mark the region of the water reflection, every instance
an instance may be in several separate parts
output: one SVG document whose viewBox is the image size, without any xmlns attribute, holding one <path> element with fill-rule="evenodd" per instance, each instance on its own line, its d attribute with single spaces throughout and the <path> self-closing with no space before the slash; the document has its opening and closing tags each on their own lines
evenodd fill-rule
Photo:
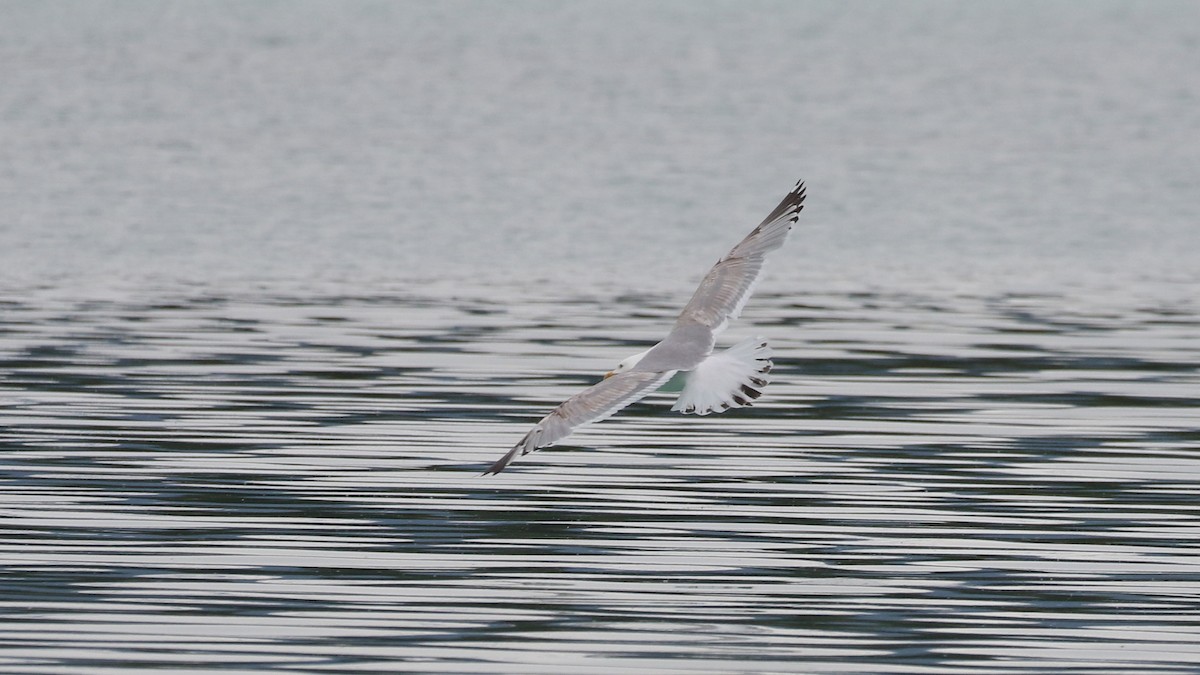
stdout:
<svg viewBox="0 0 1200 675">
<path fill-rule="evenodd" d="M 675 311 L 667 298 L 577 298 L 568 303 L 491 297 L 181 297 L 169 302 L 7 300 L 0 329 L 3 555 L 6 570 L 0 663 L 25 671 L 150 667 L 553 671 L 857 671 L 888 672 L 1188 670 L 1200 665 L 1198 480 L 1198 316 L 1184 307 L 1131 307 L 1050 296 L 934 297 L 830 293 L 804 299 L 758 296 L 746 318 L 776 346 L 776 377 L 759 406 L 736 414 L 682 419 L 660 394 L 572 437 L 568 445 L 530 455 L 496 478 L 477 475 L 549 408 L 655 338 Z"/>
</svg>

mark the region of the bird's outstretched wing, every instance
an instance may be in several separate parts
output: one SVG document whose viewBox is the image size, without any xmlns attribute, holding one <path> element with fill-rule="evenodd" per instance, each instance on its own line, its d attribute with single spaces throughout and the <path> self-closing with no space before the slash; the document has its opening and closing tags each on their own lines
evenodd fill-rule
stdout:
<svg viewBox="0 0 1200 675">
<path fill-rule="evenodd" d="M 657 389 L 672 376 L 674 372 L 626 371 L 609 377 L 577 394 L 561 404 L 545 417 L 531 430 L 505 455 L 488 469 L 483 475 L 497 474 L 516 458 L 555 443 L 583 425 L 605 419 Z"/>
<path fill-rule="evenodd" d="M 764 220 L 709 271 L 677 320 L 675 329 L 702 327 L 709 329 L 714 335 L 724 329 L 728 322 L 736 318 L 750 296 L 762 270 L 766 254 L 782 246 L 793 225 L 797 222 L 805 197 L 805 185 L 801 180 L 794 188 Z"/>
</svg>

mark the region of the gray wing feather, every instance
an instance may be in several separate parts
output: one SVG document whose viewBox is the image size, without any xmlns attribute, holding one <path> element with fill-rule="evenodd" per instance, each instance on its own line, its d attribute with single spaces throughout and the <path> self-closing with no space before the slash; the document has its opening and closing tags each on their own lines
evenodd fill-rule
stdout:
<svg viewBox="0 0 1200 675">
<path fill-rule="evenodd" d="M 585 424 L 603 420 L 655 390 L 672 376 L 673 372 L 626 371 L 612 376 L 582 391 L 561 404 L 545 417 L 531 430 L 504 456 L 490 467 L 483 475 L 497 474 L 516 458 L 555 443 Z"/>
<path fill-rule="evenodd" d="M 801 180 L 795 187 L 761 223 L 710 270 L 681 314 L 673 332 L 689 324 L 696 324 L 709 329 L 715 335 L 731 320 L 737 317 L 751 294 L 764 265 L 766 254 L 782 246 L 793 225 L 797 222 L 805 197 L 805 186 Z"/>
</svg>

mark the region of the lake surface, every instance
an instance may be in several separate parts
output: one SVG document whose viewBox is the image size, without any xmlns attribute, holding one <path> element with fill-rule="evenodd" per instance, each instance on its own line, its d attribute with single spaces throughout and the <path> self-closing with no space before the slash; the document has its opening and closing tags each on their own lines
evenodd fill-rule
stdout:
<svg viewBox="0 0 1200 675">
<path fill-rule="evenodd" d="M 672 303 L 650 297 L 504 303 L 489 298 L 176 296 L 156 302 L 7 302 L 0 334 L 4 376 L 4 664 L 29 673 L 157 668 L 572 672 L 983 671 L 1191 670 L 1200 664 L 1200 505 L 1196 500 L 1200 315 L 1161 308 L 1081 308 L 1052 296 L 931 297 L 831 294 L 758 297 L 745 317 L 776 344 L 775 380 L 755 408 L 707 418 L 680 417 L 660 394 L 556 447 L 525 457 L 500 476 L 478 476 L 542 414 L 643 344 L 635 337 L 670 320 Z"/>
<path fill-rule="evenodd" d="M 0 673 L 200 672 L 693 673 L 1197 672 L 1200 660 L 1200 231 L 1196 224 L 1200 117 L 1195 81 L 1200 15 L 1194 4 L 541 3 L 2 3 L 0 207 Z M 754 408 L 703 417 L 676 415 L 661 392 L 489 478 L 479 475 L 552 407 L 661 337 L 703 273 L 802 177 L 809 181 L 809 208 L 724 344 L 762 334 L 776 351 L 772 382 Z"/>
</svg>

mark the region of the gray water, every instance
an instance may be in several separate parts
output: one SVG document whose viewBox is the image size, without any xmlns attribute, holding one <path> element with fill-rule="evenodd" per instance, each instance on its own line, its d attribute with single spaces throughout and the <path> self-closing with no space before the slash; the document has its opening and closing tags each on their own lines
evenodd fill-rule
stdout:
<svg viewBox="0 0 1200 675">
<path fill-rule="evenodd" d="M 188 672 L 888 672 L 1194 672 L 1200 668 L 1200 229 L 1196 225 L 1200 116 L 1196 89 L 1200 12 L 1184 4 L 574 3 L 40 3 L 0 2 L 0 481 L 0 671 L 29 673 Z M 776 349 L 774 379 L 756 407 L 702 418 L 676 416 L 662 393 L 486 479 L 478 475 L 553 406 L 661 336 L 702 274 L 802 176 L 809 181 L 809 208 L 725 343 L 759 333 Z"/>
</svg>

